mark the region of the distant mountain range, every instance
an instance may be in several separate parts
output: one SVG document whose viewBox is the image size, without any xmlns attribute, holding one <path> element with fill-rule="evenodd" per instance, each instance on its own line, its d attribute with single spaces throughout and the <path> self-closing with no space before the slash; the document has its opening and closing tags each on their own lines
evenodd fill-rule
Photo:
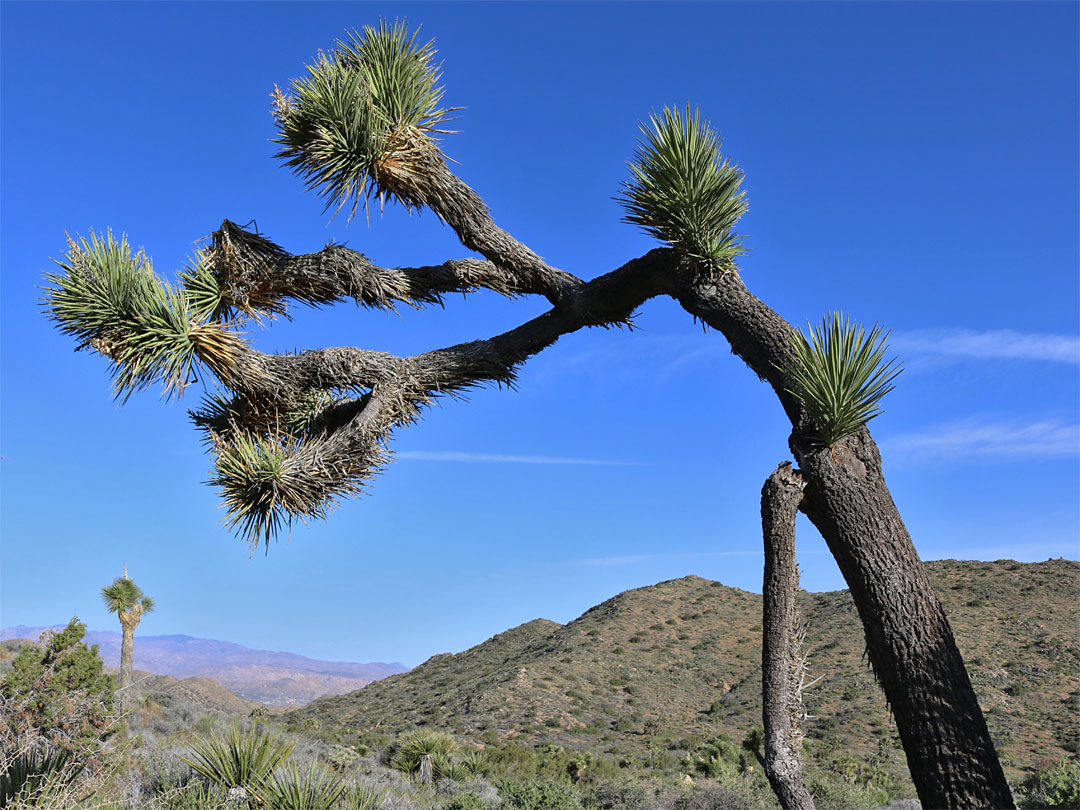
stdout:
<svg viewBox="0 0 1080 810">
<path fill-rule="evenodd" d="M 348 693 L 378 679 L 407 671 L 407 667 L 399 663 L 365 663 L 321 661 L 286 652 L 254 650 L 235 643 L 180 635 L 136 636 L 133 668 L 161 676 L 170 676 L 181 680 L 192 677 L 213 679 L 247 700 L 274 706 L 298 706 L 322 696 Z M 107 666 L 120 667 L 121 633 L 112 631 L 87 631 L 86 643 L 97 644 Z M 62 628 L 30 627 L 21 625 L 0 631 L 0 640 L 25 638 L 36 641 L 45 630 Z"/>
<path fill-rule="evenodd" d="M 460 653 L 437 655 L 408 673 L 389 677 L 350 694 L 322 698 L 285 715 L 294 723 L 316 729 L 328 739 L 348 741 L 369 734 L 393 734 L 417 726 L 444 729 L 483 744 L 514 740 L 529 744 L 548 743 L 645 759 L 664 751 L 684 752 L 723 732 L 737 743 L 761 721 L 761 596 L 692 576 L 618 594 L 565 626 L 538 618 Z M 1080 629 L 1077 623 L 1080 563 L 1063 559 L 1031 564 L 1012 561 L 972 562 L 949 560 L 925 564 L 947 613 L 1007 773 L 1012 778 L 1080 751 Z M 807 692 L 806 754 L 823 766 L 831 763 L 858 778 L 858 763 L 872 761 L 902 784 L 908 779 L 895 725 L 864 656 L 864 634 L 848 591 L 800 594 L 811 677 L 823 676 L 822 682 Z"/>
</svg>

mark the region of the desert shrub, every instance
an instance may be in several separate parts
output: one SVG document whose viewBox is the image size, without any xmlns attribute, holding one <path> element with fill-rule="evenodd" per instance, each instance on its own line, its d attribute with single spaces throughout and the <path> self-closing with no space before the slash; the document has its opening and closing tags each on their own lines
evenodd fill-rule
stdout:
<svg viewBox="0 0 1080 810">
<path fill-rule="evenodd" d="M 0 685 L 0 739 L 8 751 L 32 748 L 63 749 L 83 755 L 100 750 L 102 744 L 115 730 L 111 715 L 114 696 L 114 681 L 105 671 L 96 645 L 89 647 L 82 642 L 87 628 L 74 617 L 63 631 L 43 633 L 39 645 L 27 645 L 21 649 Z"/>
<path fill-rule="evenodd" d="M 1018 792 L 1021 797 L 1018 805 L 1026 810 L 1044 809 L 1080 809 L 1080 759 L 1070 757 L 1061 759 L 1058 763 L 1029 776 L 1022 784 Z"/>
<path fill-rule="evenodd" d="M 872 810 L 886 803 L 890 797 L 886 790 L 871 786 L 872 782 L 859 780 L 853 781 L 836 774 L 813 770 L 805 773 L 805 780 L 817 806 L 834 810 Z"/>
<path fill-rule="evenodd" d="M 230 794 L 228 790 L 221 786 L 197 780 L 165 791 L 158 795 L 151 808 L 163 810 L 206 810 L 210 808 L 224 808 L 229 807 Z"/>
<path fill-rule="evenodd" d="M 361 756 L 360 752 L 351 747 L 337 745 L 333 745 L 326 757 L 328 764 L 336 770 L 340 772 L 346 770 L 356 762 Z"/>
<path fill-rule="evenodd" d="M 705 744 L 686 760 L 685 767 L 688 772 L 703 775 L 713 779 L 729 779 L 746 771 L 750 763 L 746 753 L 725 735 L 720 735 Z"/>
<path fill-rule="evenodd" d="M 493 802 L 474 792 L 468 791 L 459 794 L 453 797 L 442 805 L 441 810 L 494 810 L 498 806 L 498 802 Z"/>
<path fill-rule="evenodd" d="M 674 803 L 674 810 L 774 810 L 777 806 L 770 791 L 759 784 L 738 779 L 718 783 L 714 782 L 693 786 L 691 790 L 678 797 Z M 835 810 L 830 805 L 821 804 L 817 806 L 831 810 Z"/>
<path fill-rule="evenodd" d="M 574 789 L 567 784 L 546 780 L 505 780 L 498 785 L 501 801 L 499 806 L 501 810 L 574 810 L 581 810 L 582 806 Z"/>
<path fill-rule="evenodd" d="M 582 800 L 583 806 L 592 810 L 640 810 L 644 808 L 648 799 L 648 790 L 640 783 L 627 779 L 615 781 L 604 780 L 591 786 L 584 792 Z"/>
</svg>

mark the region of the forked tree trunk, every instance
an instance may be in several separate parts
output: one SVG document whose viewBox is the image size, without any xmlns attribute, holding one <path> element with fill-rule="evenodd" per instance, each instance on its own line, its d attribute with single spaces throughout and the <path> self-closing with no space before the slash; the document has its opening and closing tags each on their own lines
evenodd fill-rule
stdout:
<svg viewBox="0 0 1080 810">
<path fill-rule="evenodd" d="M 735 272 L 705 282 L 684 278 L 671 293 L 687 311 L 724 334 L 736 355 L 772 386 L 795 428 L 788 442 L 806 482 L 803 510 L 823 536 L 847 583 L 864 627 L 869 659 L 894 715 L 919 799 L 924 808 L 1014 808 L 1014 803 L 983 715 L 947 619 L 885 483 L 878 448 L 865 426 L 832 449 L 820 447 L 809 434 L 801 408 L 787 389 L 785 366 L 790 363 L 792 326 L 749 292 Z"/>
<path fill-rule="evenodd" d="M 795 520 L 803 495 L 804 481 L 785 461 L 764 483 L 761 505 L 765 559 L 763 592 L 762 696 L 766 774 L 784 810 L 815 810 L 814 801 L 802 777 L 801 735 L 797 724 L 802 715 L 801 684 L 795 641 L 799 634 L 798 579 L 795 550 Z"/>
</svg>

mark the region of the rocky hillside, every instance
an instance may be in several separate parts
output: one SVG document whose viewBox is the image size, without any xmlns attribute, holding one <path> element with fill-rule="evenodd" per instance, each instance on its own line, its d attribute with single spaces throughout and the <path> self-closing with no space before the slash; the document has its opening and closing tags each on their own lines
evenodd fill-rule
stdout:
<svg viewBox="0 0 1080 810">
<path fill-rule="evenodd" d="M 299 706 L 325 695 L 343 694 L 357 689 L 374 680 L 406 671 L 402 664 L 338 662 L 321 661 L 286 652 L 255 650 L 229 642 L 178 635 L 148 636 L 136 635 L 134 669 L 183 680 L 194 677 L 214 680 L 246 699 L 273 706 Z M 121 635 L 116 631 L 88 631 L 85 638 L 86 644 L 97 644 L 106 666 L 119 667 Z M 45 630 L 53 628 L 19 626 L 3 630 L 0 639 L 37 639 Z"/>
<path fill-rule="evenodd" d="M 417 726 L 444 728 L 486 743 L 515 738 L 531 742 L 545 741 L 592 750 L 638 752 L 691 748 L 700 740 L 723 732 L 738 740 L 760 722 L 760 596 L 692 576 L 619 594 L 566 625 L 537 619 L 456 655 L 437 655 L 409 673 L 387 678 L 347 695 L 323 698 L 288 716 L 292 721 L 344 741 L 374 728 L 390 733 Z M 1079 749 L 1077 712 L 1080 707 L 1080 632 L 1076 620 L 1080 563 L 1058 560 L 1035 564 L 941 561 L 926 566 L 948 613 L 1005 764 L 1012 777 Z M 891 718 L 864 657 L 863 634 L 847 591 L 802 595 L 811 671 L 824 679 L 807 694 L 807 755 L 823 762 L 849 762 L 854 779 L 861 761 L 904 776 L 904 762 Z"/>
</svg>

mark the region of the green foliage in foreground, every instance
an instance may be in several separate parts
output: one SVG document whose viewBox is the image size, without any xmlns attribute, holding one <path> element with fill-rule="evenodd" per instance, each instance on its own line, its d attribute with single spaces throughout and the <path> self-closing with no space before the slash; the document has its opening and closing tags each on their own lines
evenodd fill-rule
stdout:
<svg viewBox="0 0 1080 810">
<path fill-rule="evenodd" d="M 251 794 L 259 795 L 272 771 L 284 762 L 292 751 L 293 746 L 265 729 L 254 728 L 243 730 L 234 723 L 224 735 L 215 734 L 199 739 L 192 747 L 192 759 L 183 759 L 192 769 L 213 783 L 229 788 L 240 788 Z"/>
<path fill-rule="evenodd" d="M 72 752 L 96 751 L 113 731 L 111 714 L 114 697 L 114 680 L 106 672 L 96 644 L 89 648 L 83 641 L 86 626 L 74 617 L 63 631 L 43 634 L 40 646 L 25 646 L 14 661 L 12 669 L 0 684 L 0 695 L 4 700 L 2 729 L 5 746 L 13 750 L 39 744 Z"/>
<path fill-rule="evenodd" d="M 1080 758 L 1062 758 L 1059 762 L 1044 770 L 1036 773 L 1026 779 L 1018 792 L 1023 796 L 1017 804 L 1024 810 L 1066 810 L 1080 810 Z"/>
</svg>

